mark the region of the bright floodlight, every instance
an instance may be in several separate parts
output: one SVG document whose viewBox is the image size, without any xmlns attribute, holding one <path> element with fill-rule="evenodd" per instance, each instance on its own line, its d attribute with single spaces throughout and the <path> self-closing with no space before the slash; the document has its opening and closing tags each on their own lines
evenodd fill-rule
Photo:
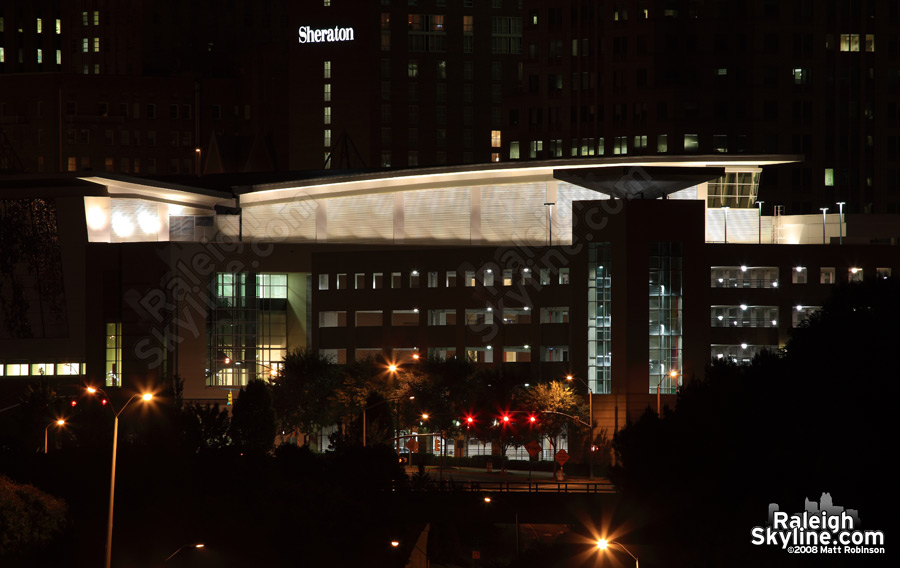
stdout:
<svg viewBox="0 0 900 568">
<path fill-rule="evenodd" d="M 63 419 L 59 419 L 56 421 L 57 425 L 61 426 L 65 425 L 65 420 Z"/>
<path fill-rule="evenodd" d="M 484 497 L 484 502 L 486 503 L 490 503 L 491 501 L 491 497 L 487 496 Z"/>
<path fill-rule="evenodd" d="M 569 381 L 573 380 L 574 377 L 571 375 L 567 375 L 566 378 L 566 380 L 570 380 Z"/>
<path fill-rule="evenodd" d="M 423 420 L 427 420 L 429 418 L 429 414 L 425 413 L 424 412 L 421 416 Z"/>
<path fill-rule="evenodd" d="M 391 364 L 388 368 L 390 372 L 395 372 L 397 369 L 397 365 L 395 364 Z"/>
<path fill-rule="evenodd" d="M 399 541 L 394 540 L 390 542 L 391 546 L 396 548 L 397 547 L 400 545 Z"/>
<path fill-rule="evenodd" d="M 669 372 L 670 377 L 675 378 L 678 376 L 678 371 L 673 369 Z"/>
<path fill-rule="evenodd" d="M 205 546 L 206 545 L 202 543 L 198 543 L 194 545 L 194 547 L 199 549 L 200 548 L 204 548 Z"/>
<path fill-rule="evenodd" d="M 93 394 L 97 392 L 97 389 L 94 387 L 87 387 L 87 389 L 86 389 L 88 393 Z"/>
<path fill-rule="evenodd" d="M 145 401 L 149 401 L 153 398 L 153 394 L 151 393 L 144 393 L 146 394 L 142 395 L 142 399 Z"/>
<path fill-rule="evenodd" d="M 597 547 L 602 550 L 604 550 L 608 548 L 608 541 L 605 539 L 599 539 L 597 542 Z"/>
</svg>

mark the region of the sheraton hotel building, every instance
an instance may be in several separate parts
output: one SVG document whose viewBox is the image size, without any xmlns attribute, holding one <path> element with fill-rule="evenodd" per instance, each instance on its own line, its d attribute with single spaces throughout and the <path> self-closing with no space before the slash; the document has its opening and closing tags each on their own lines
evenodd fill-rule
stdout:
<svg viewBox="0 0 900 568">
<path fill-rule="evenodd" d="M 0 339 L 0 380 L 10 384 L 40 377 L 73 384 L 88 382 L 131 388 L 150 386 L 176 374 L 185 379 L 185 399 L 222 402 L 253 377 L 268 377 L 291 349 L 312 348 L 341 362 L 369 357 L 410 365 L 416 356 L 463 357 L 538 380 L 560 379 L 571 373 L 589 385 L 598 435 L 610 435 L 658 399 L 669 405 L 684 377 L 700 376 L 711 358 L 747 362 L 761 350 L 781 347 L 790 333 L 842 283 L 890 276 L 899 266 L 896 216 L 837 214 L 765 216 L 754 205 L 761 170 L 799 158 L 788 156 L 707 156 L 580 160 L 417 169 L 370 173 L 343 173 L 274 182 L 187 186 L 116 175 L 89 175 L 78 178 L 10 177 L 0 182 L 3 221 L 27 244 L 6 257 Z"/>
</svg>

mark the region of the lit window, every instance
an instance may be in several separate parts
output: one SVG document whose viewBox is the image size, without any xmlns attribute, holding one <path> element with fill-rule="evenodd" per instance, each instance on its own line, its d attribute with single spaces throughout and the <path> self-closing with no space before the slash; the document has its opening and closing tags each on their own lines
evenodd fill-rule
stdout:
<svg viewBox="0 0 900 568">
<path fill-rule="evenodd" d="M 40 64 L 43 62 L 42 51 L 43 50 L 39 48 L 38 50 L 37 48 L 37 63 Z"/>
<path fill-rule="evenodd" d="M 95 52 L 99 52 L 100 50 L 100 38 L 96 37 L 94 38 L 93 39 L 93 51 Z"/>
<path fill-rule="evenodd" d="M 82 41 L 82 52 L 86 54 L 89 50 L 89 42 L 88 38 L 83 38 Z"/>
<path fill-rule="evenodd" d="M 36 363 L 31 365 L 31 375 L 36 376 L 47 376 L 55 374 L 55 364 L 51 363 Z"/>
<path fill-rule="evenodd" d="M 58 49 L 56 51 L 56 63 L 57 65 L 61 65 L 62 61 L 61 55 L 61 51 L 62 50 Z"/>
<path fill-rule="evenodd" d="M 329 274 L 320 274 L 318 278 L 318 290 L 329 290 Z"/>
<path fill-rule="evenodd" d="M 87 26 L 88 24 L 88 13 L 87 11 L 83 11 L 82 14 L 82 18 L 83 26 Z"/>
<path fill-rule="evenodd" d="M 325 129 L 323 138 L 324 140 L 324 144 L 327 148 L 331 146 L 331 129 Z"/>
<path fill-rule="evenodd" d="M 807 271 L 806 267 L 796 266 L 792 272 L 792 284 L 807 284 Z"/>
<path fill-rule="evenodd" d="M 848 282 L 863 282 L 863 269 L 856 267 L 851 267 L 848 271 Z"/>
<path fill-rule="evenodd" d="M 408 78 L 414 78 L 418 77 L 418 61 L 408 61 Z"/>
<path fill-rule="evenodd" d="M 330 102 L 331 100 L 332 93 L 331 88 L 331 84 L 325 84 L 324 87 L 324 101 L 326 102 Z"/>
<path fill-rule="evenodd" d="M 94 11 L 93 14 L 93 25 L 97 26 L 98 24 L 99 26 L 100 20 L 99 11 Z"/>
<path fill-rule="evenodd" d="M 323 64 L 323 68 L 324 78 L 326 79 L 330 79 L 331 77 L 331 61 L 325 61 Z"/>
<path fill-rule="evenodd" d="M 876 268 L 876 275 L 878 279 L 887 279 L 891 277 L 892 272 L 891 268 Z"/>
<path fill-rule="evenodd" d="M 41 18 L 37 18 L 36 23 L 36 30 L 38 34 L 42 34 L 42 20 Z"/>
<path fill-rule="evenodd" d="M 60 363 L 56 365 L 56 375 L 78 375 L 82 374 L 82 363 Z"/>
<path fill-rule="evenodd" d="M 491 145 L 493 148 L 497 148 L 501 147 L 501 131 L 497 130 L 491 130 Z"/>
<path fill-rule="evenodd" d="M 57 18 L 55 21 L 55 32 L 57 35 L 61 34 L 61 20 Z"/>
<path fill-rule="evenodd" d="M 859 34 L 841 34 L 840 51 L 845 52 L 859 52 L 859 43 L 860 39 Z M 874 48 L 874 39 L 873 41 L 873 50 Z"/>
<path fill-rule="evenodd" d="M 820 284 L 835 284 L 835 269 L 832 267 L 821 267 L 820 270 Z"/>
<path fill-rule="evenodd" d="M 875 52 L 874 34 L 867 34 L 865 37 L 865 52 Z"/>
<path fill-rule="evenodd" d="M 831 188 L 834 184 L 834 168 L 825 168 L 824 185 Z"/>
<path fill-rule="evenodd" d="M 331 112 L 332 108 L 330 106 L 326 106 L 325 108 L 324 106 L 324 124 L 328 125 L 331 124 Z"/>
<path fill-rule="evenodd" d="M 699 136 L 696 134 L 684 134 L 684 152 L 697 152 L 699 149 Z"/>
<path fill-rule="evenodd" d="M 509 157 L 511 160 L 520 158 L 520 154 L 519 143 L 518 141 L 511 141 L 509 148 Z"/>
<path fill-rule="evenodd" d="M 0 63 L 6 62 L 5 61 L 5 51 L 3 47 L 1 45 L 0 48 Z"/>
</svg>

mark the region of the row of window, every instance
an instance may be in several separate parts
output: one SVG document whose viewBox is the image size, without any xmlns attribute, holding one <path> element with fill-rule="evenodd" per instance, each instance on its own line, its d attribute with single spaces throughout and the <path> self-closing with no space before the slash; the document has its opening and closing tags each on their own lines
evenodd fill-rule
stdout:
<svg viewBox="0 0 900 568">
<path fill-rule="evenodd" d="M 39 17 L 35 19 L 35 27 L 36 33 L 41 34 L 44 32 L 44 18 Z M 61 20 L 58 18 L 55 19 L 55 34 L 61 34 Z M 4 17 L 0 16 L 0 33 L 5 32 L 5 24 Z M 94 12 L 96 21 L 95 25 L 99 25 L 99 12 Z M 17 31 L 21 34 L 24 30 L 23 23 L 20 23 Z"/>
<path fill-rule="evenodd" d="M 777 288 L 779 280 L 779 267 L 750 267 L 743 265 L 741 266 L 721 266 L 711 267 L 711 278 L 710 283 L 712 288 Z M 805 284 L 810 282 L 807 266 L 796 266 L 791 271 L 792 284 Z M 836 284 L 836 267 L 819 267 L 819 284 Z M 864 269 L 857 267 L 848 267 L 846 273 L 848 282 L 862 282 L 864 277 Z M 876 278 L 883 279 L 890 278 L 892 274 L 892 269 L 888 267 L 876 268 Z"/>
<path fill-rule="evenodd" d="M 65 362 L 63 363 L 0 363 L 0 376 L 12 377 L 27 376 L 80 376 L 86 374 L 84 363 L 73 363 Z"/>
<path fill-rule="evenodd" d="M 36 61 L 39 65 L 44 63 L 44 50 L 39 47 L 36 51 Z M 60 66 L 62 62 L 61 50 L 57 49 L 55 52 L 55 63 Z M 0 46 L 0 63 L 6 63 L 6 53 L 4 47 Z M 24 52 L 22 48 L 18 48 L 18 63 L 24 63 Z"/>
<path fill-rule="evenodd" d="M 459 320 L 466 325 L 492 325 L 494 321 L 494 311 L 492 307 L 458 310 L 454 308 L 427 309 L 427 326 L 455 326 Z M 500 319 L 505 325 L 531 324 L 533 311 L 529 306 L 513 308 L 503 308 L 499 310 Z M 419 326 L 421 322 L 419 308 L 413 308 L 405 310 L 388 310 L 391 326 L 397 327 L 412 326 Z M 384 325 L 385 310 L 359 310 L 354 313 L 355 327 L 380 327 Z M 542 307 L 539 311 L 539 320 L 541 324 L 569 323 L 569 307 Z M 348 327 L 347 310 L 319 311 L 319 328 Z"/>
<path fill-rule="evenodd" d="M 535 140 L 528 142 L 528 158 L 533 159 L 546 157 L 581 156 L 601 156 L 606 155 L 605 137 L 583 138 L 571 139 L 567 148 L 562 139 L 552 139 L 547 141 L 548 156 L 544 154 L 545 140 Z M 631 153 L 643 154 L 649 150 L 649 140 L 647 135 L 636 135 L 632 136 L 616 136 L 611 139 L 610 155 L 625 155 Z M 729 147 L 729 135 L 713 135 L 713 150 L 717 153 L 726 153 L 730 151 L 744 151 L 746 147 L 746 136 L 732 137 L 739 142 L 734 146 Z M 683 151 L 687 153 L 696 153 L 700 151 L 699 134 L 683 134 Z M 669 153 L 669 135 L 661 134 L 656 137 L 656 153 Z M 511 141 L 509 145 L 509 159 L 515 160 L 523 158 L 520 141 Z"/>
<path fill-rule="evenodd" d="M 490 345 L 485 346 L 466 347 L 462 350 L 452 347 L 429 347 L 427 351 L 428 357 L 441 358 L 447 360 L 462 356 L 474 363 L 495 363 L 494 351 L 500 352 L 501 348 L 495 349 Z M 532 362 L 532 346 L 528 345 L 502 346 L 502 361 L 507 363 L 518 362 Z M 540 347 L 540 362 L 569 362 L 569 345 L 553 345 Z M 396 347 L 391 349 L 391 361 L 397 364 L 405 364 L 414 362 L 420 359 L 421 355 L 420 350 L 415 347 Z M 376 347 L 357 347 L 354 351 L 354 358 L 358 361 L 369 359 L 380 359 L 384 357 L 384 349 Z M 343 364 L 348 363 L 348 350 L 344 348 L 324 348 L 319 350 L 320 354 L 331 359 L 334 363 Z"/>
<path fill-rule="evenodd" d="M 710 326 L 716 328 L 777 328 L 779 323 L 779 310 L 777 306 L 752 306 L 745 304 L 735 306 L 711 306 Z M 807 320 L 811 314 L 821 309 L 821 306 L 810 306 L 798 305 L 791 310 L 791 327 L 797 327 Z"/>
<path fill-rule="evenodd" d="M 490 286 L 507 286 L 533 284 L 539 282 L 542 287 L 553 284 L 569 285 L 569 268 L 564 267 L 554 271 L 539 268 L 537 280 L 533 278 L 534 273 L 530 268 L 498 270 L 496 274 L 492 268 L 479 271 L 430 271 L 424 276 L 428 288 L 446 287 L 451 288 L 458 286 L 458 276 L 462 276 L 464 287 L 473 287 L 477 285 Z M 389 272 L 386 280 L 385 273 L 352 273 L 353 290 L 384 289 L 388 283 L 392 289 L 409 288 L 419 288 L 422 276 L 419 271 L 413 270 L 407 274 L 407 285 L 403 286 L 404 272 Z M 348 273 L 338 273 L 334 275 L 334 290 L 347 290 L 351 281 Z M 318 274 L 318 290 L 330 290 L 332 279 L 330 274 Z"/>
<path fill-rule="evenodd" d="M 168 159 L 168 170 L 164 172 L 165 166 L 159 166 L 156 158 L 135 158 L 125 157 L 115 158 L 106 156 L 103 160 L 103 171 L 140 174 L 171 173 L 193 174 L 196 170 L 198 158 L 188 158 L 182 159 L 172 158 Z M 91 157 L 87 156 L 68 156 L 67 161 L 67 172 L 89 171 L 93 169 Z M 46 162 L 43 156 L 38 156 L 38 171 L 43 171 Z"/>
</svg>

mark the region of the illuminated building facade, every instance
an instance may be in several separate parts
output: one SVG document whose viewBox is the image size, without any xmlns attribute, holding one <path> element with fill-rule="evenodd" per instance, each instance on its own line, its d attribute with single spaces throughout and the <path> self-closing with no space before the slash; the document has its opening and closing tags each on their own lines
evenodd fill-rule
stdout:
<svg viewBox="0 0 900 568">
<path fill-rule="evenodd" d="M 780 219 L 729 220 L 727 244 L 716 231 L 719 209 L 708 207 L 708 187 L 730 170 L 774 167 L 795 158 L 694 156 L 629 162 L 603 159 L 455 167 L 265 181 L 222 179 L 214 190 L 119 176 L 50 179 L 10 178 L 3 182 L 3 223 L 27 220 L 21 238 L 40 242 L 45 261 L 36 264 L 29 255 L 6 259 L 0 356 L 3 385 L 15 385 L 39 376 L 62 382 L 104 382 L 108 386 L 135 387 L 177 374 L 184 379 L 187 400 L 222 401 L 252 377 L 269 377 L 289 349 L 313 348 L 341 362 L 370 357 L 413 364 L 415 354 L 467 358 L 535 381 L 559 379 L 571 372 L 591 385 L 595 421 L 607 436 L 656 402 L 658 388 L 665 405 L 685 377 L 701 376 L 710 359 L 750 360 L 759 350 L 782 347 L 792 329 L 823 303 L 835 283 L 889 276 L 900 267 L 896 216 L 846 215 L 842 222 L 817 215 L 793 218 L 788 239 L 759 243 L 764 220 L 779 229 Z"/>
</svg>

